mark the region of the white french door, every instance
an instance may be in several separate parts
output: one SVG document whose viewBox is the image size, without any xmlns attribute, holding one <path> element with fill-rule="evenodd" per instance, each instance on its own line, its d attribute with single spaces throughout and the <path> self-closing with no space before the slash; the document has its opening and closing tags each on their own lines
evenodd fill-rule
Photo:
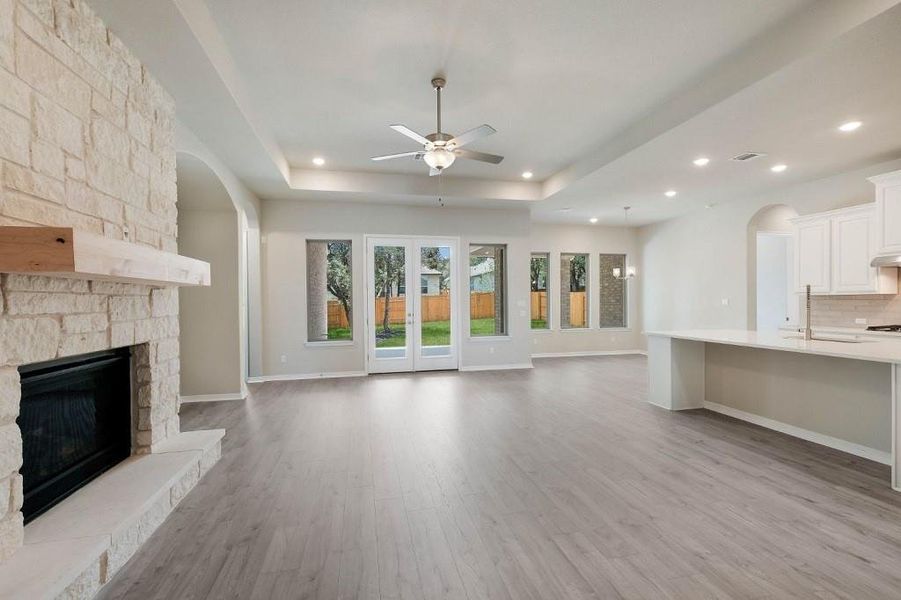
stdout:
<svg viewBox="0 0 901 600">
<path fill-rule="evenodd" d="M 450 238 L 398 237 L 374 237 L 367 237 L 367 360 L 369 373 L 456 369 L 458 365 L 458 292 L 455 279 L 458 240 Z"/>
</svg>

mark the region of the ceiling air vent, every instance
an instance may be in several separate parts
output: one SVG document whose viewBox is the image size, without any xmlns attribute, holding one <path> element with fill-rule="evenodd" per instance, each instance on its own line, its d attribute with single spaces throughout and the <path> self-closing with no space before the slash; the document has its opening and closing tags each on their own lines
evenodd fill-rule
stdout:
<svg viewBox="0 0 901 600">
<path fill-rule="evenodd" d="M 735 156 L 730 159 L 736 161 L 749 161 L 766 155 L 765 153 L 751 152 L 746 152 Z"/>
</svg>

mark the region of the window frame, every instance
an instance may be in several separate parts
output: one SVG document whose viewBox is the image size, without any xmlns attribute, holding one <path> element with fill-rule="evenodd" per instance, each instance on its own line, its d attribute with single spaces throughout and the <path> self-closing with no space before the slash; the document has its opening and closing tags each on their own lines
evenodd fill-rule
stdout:
<svg viewBox="0 0 901 600">
<path fill-rule="evenodd" d="M 559 310 L 559 323 L 561 332 L 584 332 L 593 330 L 591 314 L 592 314 L 591 306 L 592 302 L 591 297 L 591 252 L 566 252 L 564 251 L 559 253 L 560 270 L 558 280 L 561 299 Z M 585 301 L 585 325 L 581 327 L 564 327 L 562 293 L 563 295 L 563 276 L 562 261 L 565 256 L 575 257 L 582 256 L 586 256 L 585 292 L 586 296 Z"/>
<path fill-rule="evenodd" d="M 627 252 L 598 252 L 598 259 L 598 329 L 604 331 L 627 331 L 631 329 L 630 324 L 631 312 L 629 309 L 629 294 L 628 290 L 629 278 L 623 280 L 623 302 L 622 300 L 623 314 L 622 325 L 606 326 L 602 325 L 602 304 L 603 300 L 601 291 L 602 285 L 601 279 L 604 275 L 601 266 L 603 256 L 621 256 L 623 261 L 622 266 L 623 273 L 625 273 L 629 262 L 629 256 Z"/>
<path fill-rule="evenodd" d="M 548 251 L 534 251 L 530 253 L 529 274 L 529 287 L 530 301 L 529 305 L 530 317 L 530 332 L 541 333 L 549 332 L 553 329 L 552 324 L 553 307 L 551 287 L 552 283 L 551 270 L 551 264 L 552 253 Z M 531 286 L 531 261 L 536 258 L 545 258 L 547 262 L 546 273 L 546 303 L 547 301 L 546 312 L 545 327 L 541 328 L 535 328 L 531 326 L 532 321 L 531 316 L 531 295 L 532 291 Z"/>
<path fill-rule="evenodd" d="M 327 347 L 352 346 L 357 343 L 354 322 L 356 311 L 356 281 L 354 249 L 354 242 L 351 236 L 341 235 L 334 236 L 316 236 L 305 238 L 304 243 L 304 290 L 305 308 L 304 312 L 305 328 L 305 334 L 304 347 Z M 348 245 L 349 272 L 350 288 L 349 294 L 350 300 L 350 314 L 348 318 L 348 328 L 350 332 L 350 338 L 317 340 L 311 339 L 310 326 L 310 266 L 309 249 L 311 244 L 316 242 L 328 244 L 340 242 Z M 328 311 L 328 299 L 325 306 Z"/>
<path fill-rule="evenodd" d="M 509 245 L 504 242 L 468 242 L 466 267 L 469 309 L 466 316 L 467 320 L 467 339 L 472 342 L 493 341 L 502 341 L 511 339 L 509 316 L 510 312 L 509 305 L 508 284 L 507 286 L 509 264 L 508 257 Z M 499 286 L 502 293 L 501 307 L 503 311 L 503 332 L 481 335 L 472 333 L 472 309 L 471 300 L 473 292 L 470 273 L 472 253 L 473 247 L 487 247 L 485 246 L 503 248 L 502 258 L 503 262 L 501 280 L 499 285 L 495 276 L 495 292 L 496 294 Z"/>
</svg>

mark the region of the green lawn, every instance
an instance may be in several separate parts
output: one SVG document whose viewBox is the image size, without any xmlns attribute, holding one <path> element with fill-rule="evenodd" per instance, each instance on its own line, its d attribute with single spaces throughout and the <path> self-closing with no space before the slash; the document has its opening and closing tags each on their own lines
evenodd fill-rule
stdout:
<svg viewBox="0 0 901 600">
<path fill-rule="evenodd" d="M 328 328 L 328 340 L 352 340 L 352 333 L 350 328 Z"/>
<path fill-rule="evenodd" d="M 547 329 L 547 324 L 546 320 L 542 319 L 531 319 L 531 329 Z"/>
<path fill-rule="evenodd" d="M 450 345 L 450 321 L 433 321 L 422 323 L 422 343 L 426 346 Z M 406 333 L 404 324 L 391 325 L 391 337 L 377 339 L 377 347 L 381 348 L 405 346 L 406 340 Z M 492 335 L 494 331 L 494 320 L 491 318 L 471 320 L 471 335 Z M 382 329 L 380 324 L 376 330 L 379 334 Z"/>
</svg>

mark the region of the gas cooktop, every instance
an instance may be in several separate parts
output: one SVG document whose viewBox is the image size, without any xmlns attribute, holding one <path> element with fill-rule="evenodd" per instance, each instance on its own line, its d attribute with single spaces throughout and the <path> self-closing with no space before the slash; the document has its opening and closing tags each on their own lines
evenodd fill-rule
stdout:
<svg viewBox="0 0 901 600">
<path fill-rule="evenodd" d="M 897 332 L 901 332 L 901 325 L 879 325 L 877 326 L 871 326 L 867 327 L 868 332 L 869 331 Z"/>
</svg>

